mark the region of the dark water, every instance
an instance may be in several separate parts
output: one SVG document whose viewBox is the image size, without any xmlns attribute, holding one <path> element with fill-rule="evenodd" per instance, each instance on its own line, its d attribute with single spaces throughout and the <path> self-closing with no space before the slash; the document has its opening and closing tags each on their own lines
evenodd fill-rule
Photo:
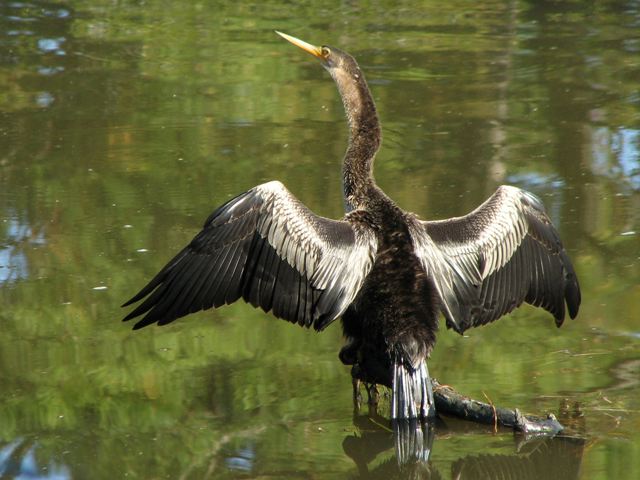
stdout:
<svg viewBox="0 0 640 480">
<path fill-rule="evenodd" d="M 33 472 L 33 478 L 301 478 L 639 478 L 640 472 L 640 9 L 639 1 L 551 2 L 352 2 L 299 6 L 286 3 L 102 2 L 1 2 L 0 13 L 0 479 Z M 528 307 L 492 325 L 458 336 L 443 329 L 429 367 L 435 377 L 469 395 L 533 413 L 555 412 L 569 428 L 566 438 L 525 442 L 507 432 L 449 420 L 436 428 L 429 464 L 398 472 L 393 440 L 387 430 L 352 416 L 350 376 L 336 357 L 343 340 L 337 325 L 320 335 L 288 325 L 243 304 L 195 315 L 166 327 L 131 332 L 119 306 L 189 240 L 215 206 L 258 183 L 278 178 L 318 214 L 341 217 L 340 163 L 346 140 L 345 120 L 334 85 L 316 61 L 272 34 L 274 29 L 349 50 L 361 61 L 380 111 L 385 138 L 376 166 L 376 180 L 402 206 L 429 219 L 460 215 L 474 208 L 502 182 L 530 189 L 543 199 L 574 261 L 584 290 L 580 316 L 557 330 L 548 314 Z"/>
</svg>

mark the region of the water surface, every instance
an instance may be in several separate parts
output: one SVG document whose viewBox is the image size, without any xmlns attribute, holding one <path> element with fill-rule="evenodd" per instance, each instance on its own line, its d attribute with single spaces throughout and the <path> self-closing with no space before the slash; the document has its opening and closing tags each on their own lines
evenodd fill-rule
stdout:
<svg viewBox="0 0 640 480">
<path fill-rule="evenodd" d="M 640 6 L 637 1 L 573 2 L 402 2 L 370 2 L 296 6 L 286 3 L 86 2 L 8 2 L 0 6 L 0 345 L 0 478 L 31 469 L 48 478 L 380 478 L 415 476 L 442 478 L 555 478 L 637 478 L 640 473 L 640 93 Z M 347 136 L 342 107 L 331 79 L 316 62 L 273 34 L 274 29 L 348 50 L 357 57 L 369 81 L 383 121 L 384 143 L 376 164 L 376 180 L 404 208 L 427 218 L 443 218 L 471 211 L 503 182 L 526 188 L 542 198 L 576 266 L 584 294 L 580 316 L 557 330 L 546 312 L 527 307 L 493 324 L 459 336 L 443 328 L 429 367 L 433 376 L 471 396 L 535 413 L 555 412 L 569 428 L 566 438 L 523 442 L 511 433 L 449 420 L 436 427 L 430 461 L 418 471 L 398 471 L 392 436 L 363 417 L 353 419 L 349 370 L 336 357 L 343 340 L 337 324 L 320 335 L 286 324 L 243 304 L 194 315 L 165 327 L 131 332 L 119 306 L 197 232 L 215 206 L 259 183 L 277 178 L 314 211 L 337 219 L 342 215 L 340 164 Z"/>
</svg>

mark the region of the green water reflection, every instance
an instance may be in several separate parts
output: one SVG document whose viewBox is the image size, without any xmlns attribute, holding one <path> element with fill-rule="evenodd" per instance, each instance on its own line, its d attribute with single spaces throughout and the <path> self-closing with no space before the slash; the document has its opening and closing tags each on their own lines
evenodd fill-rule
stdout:
<svg viewBox="0 0 640 480">
<path fill-rule="evenodd" d="M 546 477 L 637 478 L 640 473 L 640 238 L 640 40 L 640 7 L 636 1 L 558 2 L 374 2 L 315 5 L 171 2 L 153 3 L 89 1 L 0 4 L 0 310 L 0 474 L 12 477 L 32 453 L 42 473 L 85 478 L 386 477 L 398 475 L 392 444 L 351 442 L 385 435 L 364 429 L 352 419 L 350 377 L 336 357 L 343 340 L 337 326 L 319 335 L 293 327 L 243 305 L 198 314 L 167 327 L 131 332 L 118 307 L 193 236 L 214 206 L 256 184 L 278 178 L 316 212 L 336 218 L 342 215 L 339 162 L 346 143 L 345 120 L 333 83 L 317 64 L 276 38 L 273 29 L 342 47 L 356 55 L 370 82 L 383 121 L 384 143 L 376 165 L 377 182 L 405 208 L 430 219 L 458 215 L 474 208 L 502 182 L 518 185 L 541 195 L 574 260 L 584 290 L 579 318 L 557 331 L 546 313 L 525 307 L 507 319 L 460 337 L 443 330 L 429 367 L 435 377 L 472 396 L 540 414 L 579 403 L 584 417 L 567 420 L 587 443 L 577 446 L 569 440 L 517 447 L 512 435 L 452 422 L 438 428 L 426 477 L 495 477 L 502 461 L 531 467 L 545 460 L 553 467 Z M 352 452 L 364 450 L 367 467 Z"/>
</svg>

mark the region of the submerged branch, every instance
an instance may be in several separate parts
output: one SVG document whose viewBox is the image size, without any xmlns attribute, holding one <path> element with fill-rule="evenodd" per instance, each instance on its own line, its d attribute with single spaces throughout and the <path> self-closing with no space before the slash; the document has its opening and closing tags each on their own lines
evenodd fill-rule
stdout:
<svg viewBox="0 0 640 480">
<path fill-rule="evenodd" d="M 435 399 L 436 411 L 439 413 L 478 423 L 501 426 L 511 428 L 517 431 L 529 434 L 537 434 L 554 435 L 565 429 L 552 414 L 548 414 L 546 418 L 524 415 L 517 409 L 512 410 L 495 406 L 491 404 L 478 401 L 462 395 L 446 385 L 441 385 L 437 380 L 432 379 L 433 390 Z"/>
</svg>

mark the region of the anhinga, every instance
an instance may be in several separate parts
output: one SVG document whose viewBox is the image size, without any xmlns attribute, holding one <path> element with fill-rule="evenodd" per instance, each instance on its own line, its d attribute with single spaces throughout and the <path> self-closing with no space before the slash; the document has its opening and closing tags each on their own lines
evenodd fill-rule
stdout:
<svg viewBox="0 0 640 480">
<path fill-rule="evenodd" d="M 392 387 L 392 418 L 430 417 L 435 411 L 426 362 L 435 343 L 439 312 L 443 313 L 448 327 L 460 332 L 493 321 L 525 302 L 549 310 L 559 327 L 565 318 L 565 302 L 572 319 L 577 315 L 581 299 L 578 281 L 571 263 L 538 197 L 513 186 L 502 186 L 478 208 L 465 216 L 439 221 L 425 221 L 403 210 L 378 187 L 372 175 L 373 161 L 382 139 L 376 108 L 362 71 L 352 56 L 334 47 L 317 47 L 277 31 L 280 36 L 318 58 L 335 82 L 343 102 L 351 134 L 343 163 L 343 184 L 346 215 L 339 221 L 315 215 L 278 181 L 261 184 L 230 200 L 210 215 L 200 233 L 180 252 L 125 306 L 146 298 L 124 320 L 146 315 L 134 325 L 137 329 L 156 322 L 161 326 L 187 314 L 242 300 L 293 323 L 322 330 L 340 316 L 348 344 L 339 352 L 341 361 L 352 366 L 353 380 Z"/>
</svg>

